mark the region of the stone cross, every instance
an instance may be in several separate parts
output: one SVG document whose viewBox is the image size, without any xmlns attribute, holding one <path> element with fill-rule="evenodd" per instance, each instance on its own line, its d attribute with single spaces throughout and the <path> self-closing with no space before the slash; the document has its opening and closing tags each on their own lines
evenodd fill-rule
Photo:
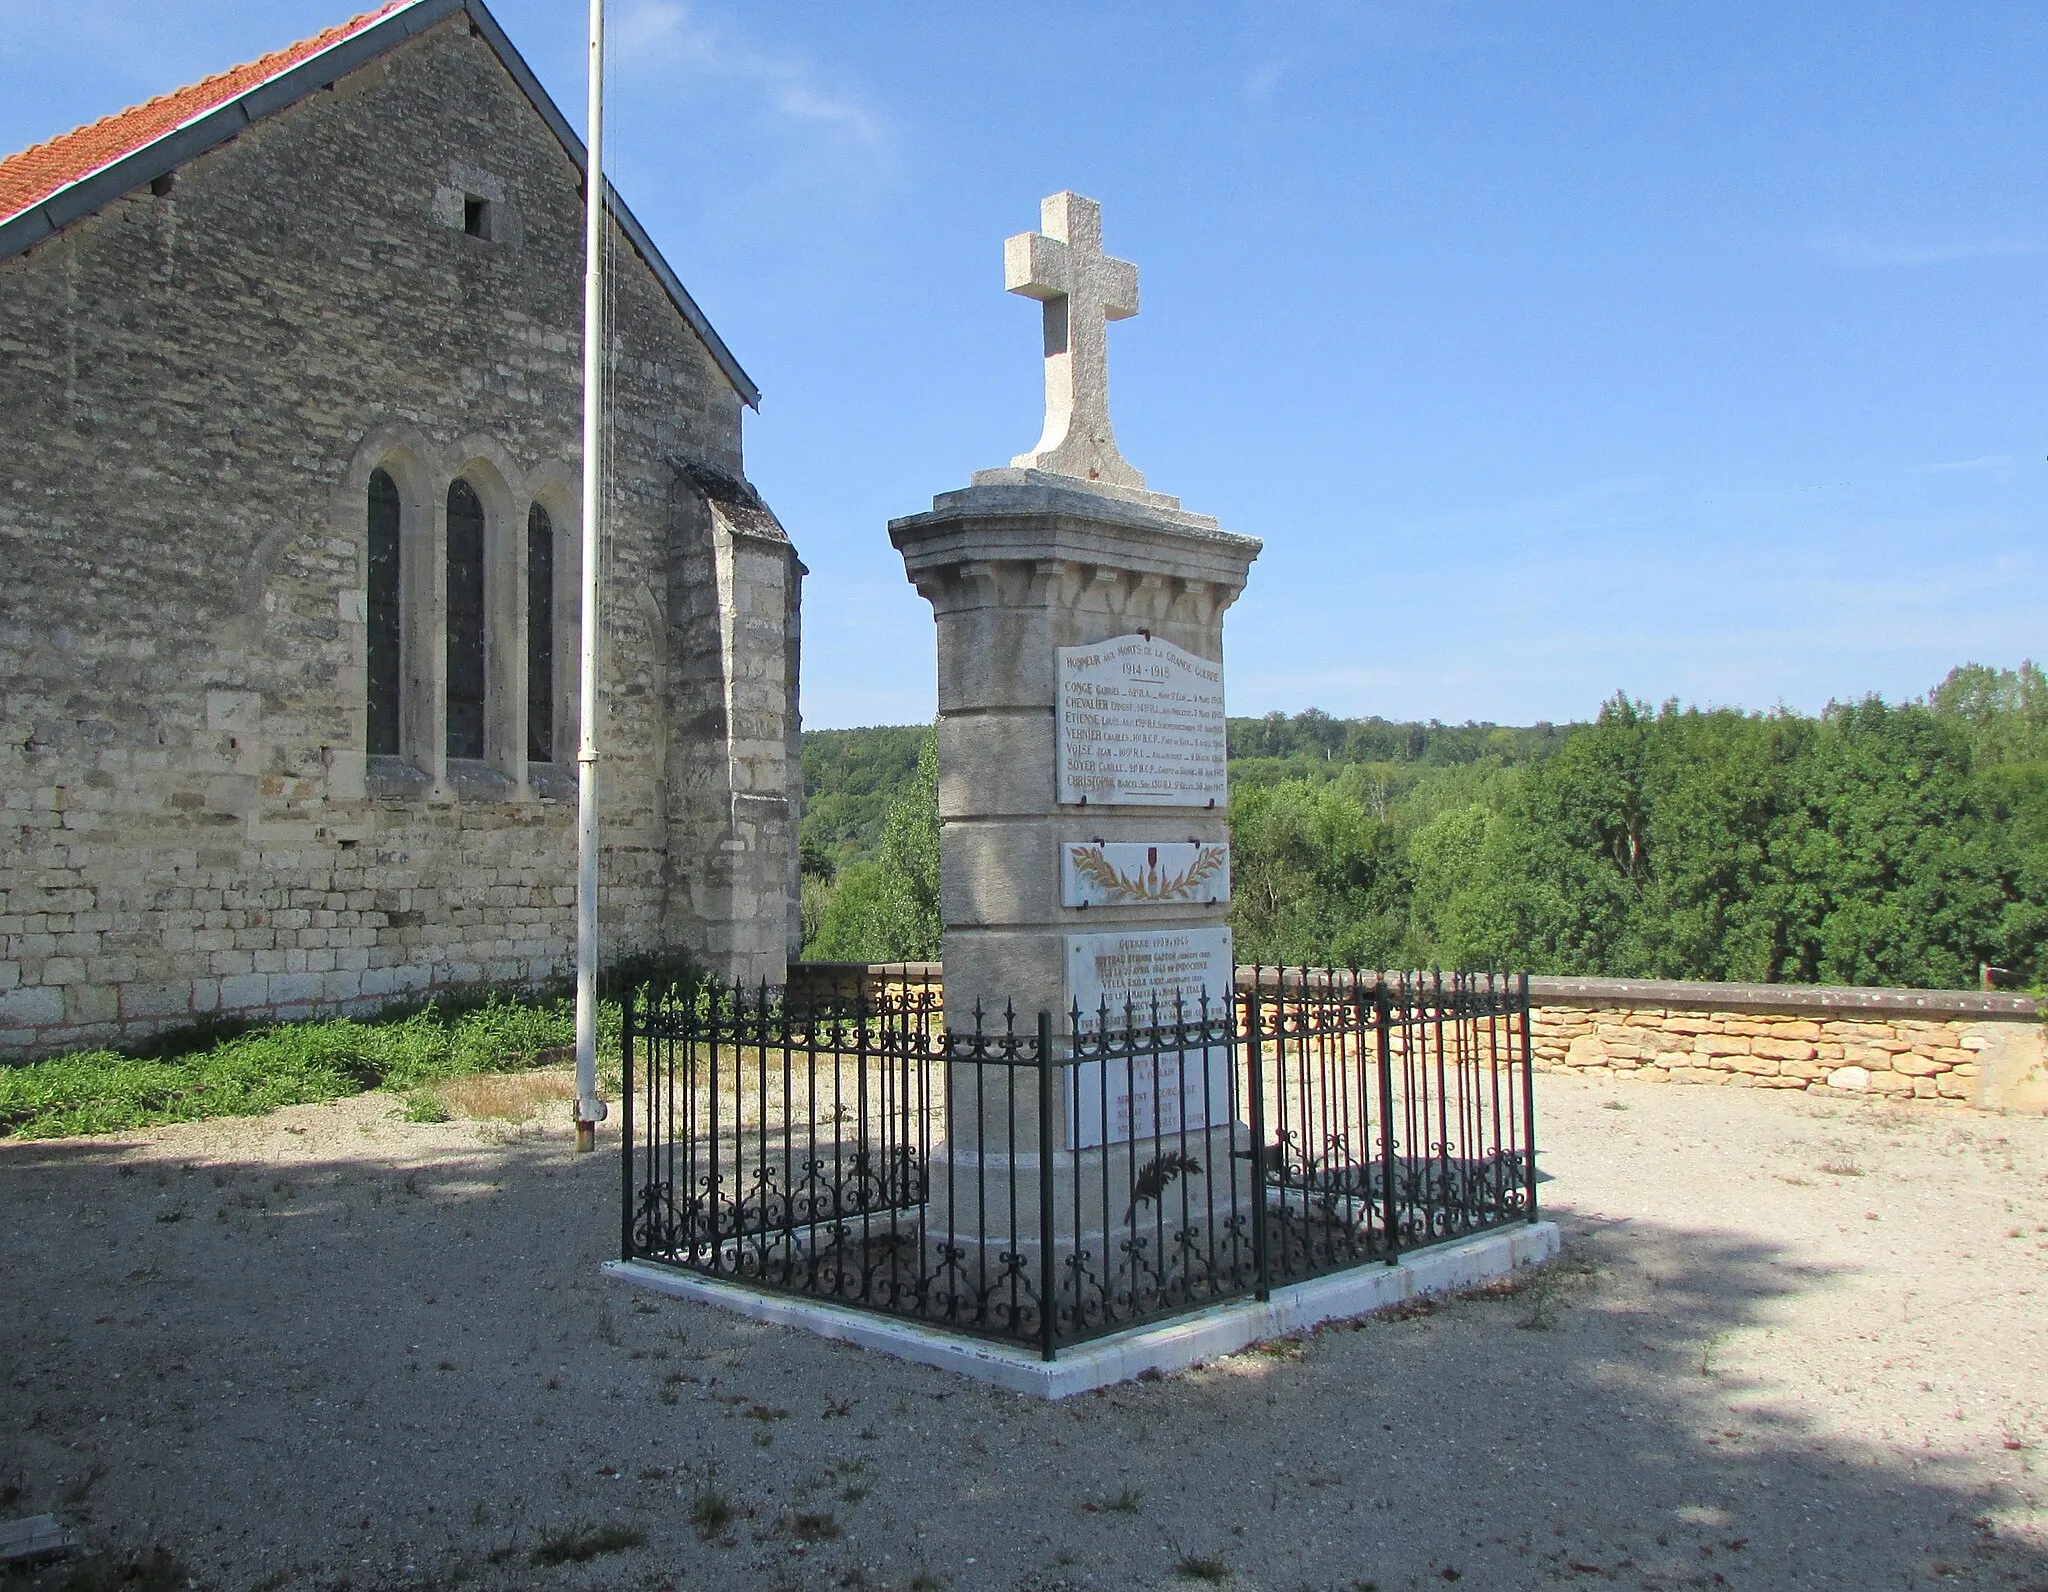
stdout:
<svg viewBox="0 0 2048 1592">
<path fill-rule="evenodd" d="M 1013 467 L 1039 470 L 1142 490 L 1145 478 L 1119 454 L 1108 415 L 1105 321 L 1132 317 L 1139 311 L 1137 266 L 1102 253 L 1100 204 L 1070 191 L 1046 197 L 1041 206 L 1042 232 L 1014 235 L 1005 241 L 1005 290 L 1043 301 L 1046 398 L 1044 431 L 1034 451 L 1014 457 Z"/>
</svg>

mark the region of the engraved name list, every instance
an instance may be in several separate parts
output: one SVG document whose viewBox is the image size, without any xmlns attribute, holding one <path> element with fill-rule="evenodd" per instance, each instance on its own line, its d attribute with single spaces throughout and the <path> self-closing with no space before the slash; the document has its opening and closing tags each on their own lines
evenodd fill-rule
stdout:
<svg viewBox="0 0 2048 1592">
<path fill-rule="evenodd" d="M 1227 802 L 1227 742 L 1221 664 L 1198 657 L 1167 641 L 1132 634 L 1089 646 L 1058 648 L 1057 736 L 1059 801 L 1063 804 L 1146 805 L 1222 808 Z"/>
</svg>

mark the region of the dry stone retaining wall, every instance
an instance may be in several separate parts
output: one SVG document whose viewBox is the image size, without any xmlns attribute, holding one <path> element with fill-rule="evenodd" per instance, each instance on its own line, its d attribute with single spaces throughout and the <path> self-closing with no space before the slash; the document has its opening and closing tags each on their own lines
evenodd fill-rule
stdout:
<svg viewBox="0 0 2048 1592">
<path fill-rule="evenodd" d="M 2048 1108 L 2048 1070 L 2044 1070 L 2041 1020 L 2032 999 L 2020 996 L 1958 992 L 1539 978 L 1532 980 L 1532 1039 L 1538 1068 L 1590 1075 L 1627 1076 L 1644 1080 L 1918 1099 L 2037 1110 Z"/>
</svg>

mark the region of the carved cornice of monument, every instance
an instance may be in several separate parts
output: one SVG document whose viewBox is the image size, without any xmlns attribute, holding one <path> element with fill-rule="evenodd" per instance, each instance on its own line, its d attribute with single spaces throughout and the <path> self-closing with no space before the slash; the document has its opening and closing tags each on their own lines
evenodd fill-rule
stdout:
<svg viewBox="0 0 2048 1592">
<path fill-rule="evenodd" d="M 917 590 L 932 606 L 935 616 L 946 617 L 977 610 L 1052 609 L 1109 615 L 1132 628 L 1177 625 L 1212 626 L 1240 594 L 1245 579 L 1219 580 L 1179 577 L 1083 562 L 970 557 L 924 564 L 911 575 Z"/>
<path fill-rule="evenodd" d="M 889 533 L 910 578 L 923 592 L 929 570 L 984 562 L 1031 566 L 1047 564 L 1159 577 L 1170 582 L 1207 582 L 1229 591 L 1217 613 L 1241 590 L 1264 544 L 1258 539 L 1221 530 L 1211 518 L 1047 483 L 1041 480 L 980 485 L 938 496 L 930 512 L 892 520 Z"/>
</svg>

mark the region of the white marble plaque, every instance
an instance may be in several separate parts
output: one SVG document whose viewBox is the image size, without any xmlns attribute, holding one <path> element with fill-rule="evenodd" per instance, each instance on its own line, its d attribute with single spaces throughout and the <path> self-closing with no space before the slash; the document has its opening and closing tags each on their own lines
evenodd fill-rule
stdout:
<svg viewBox="0 0 2048 1592">
<path fill-rule="evenodd" d="M 1225 903 L 1230 900 L 1229 849 L 1227 843 L 1066 841 L 1060 843 L 1061 901 L 1065 907 Z"/>
<path fill-rule="evenodd" d="M 1184 1003 L 1190 1021 L 1199 1014 L 1199 1001 L 1206 990 L 1213 1009 L 1220 1010 L 1229 1002 L 1234 974 L 1229 928 L 1219 926 L 1176 929 L 1146 929 L 1066 936 L 1068 1009 L 1078 1005 L 1084 1030 L 1095 1028 L 1105 1007 L 1114 1026 L 1122 1024 L 1127 1002 L 1137 1023 L 1149 1023 L 1155 999 L 1163 1022 L 1173 1020 L 1176 997 Z"/>
<path fill-rule="evenodd" d="M 1123 1024 L 1127 1002 L 1134 1023 L 1150 1024 L 1156 998 L 1160 1021 L 1173 1022 L 1176 996 L 1188 1021 L 1199 1020 L 1205 990 L 1213 1012 L 1227 1013 L 1233 969 L 1230 930 L 1216 926 L 1067 936 L 1069 1007 L 1079 1004 L 1083 1032 L 1097 1032 L 1106 1006 L 1112 1033 Z M 1216 1044 L 1137 1058 L 1080 1061 L 1069 1069 L 1067 1112 L 1070 1148 L 1085 1149 L 1113 1141 L 1145 1140 L 1202 1131 L 1231 1121 L 1229 1046 Z"/>
<path fill-rule="evenodd" d="M 1172 1147 L 1182 1134 L 1194 1136 L 1231 1122 L 1229 1047 L 1221 1045 L 1137 1057 L 1077 1062 L 1069 1070 L 1067 1121 L 1070 1149 L 1085 1150 L 1110 1142 L 1138 1144 L 1138 1160 Z"/>
<path fill-rule="evenodd" d="M 1059 801 L 1064 804 L 1149 805 L 1222 808 L 1227 802 L 1227 745 L 1221 664 L 1195 656 L 1167 641 L 1131 634 L 1093 645 L 1058 648 L 1057 749 Z"/>
</svg>

